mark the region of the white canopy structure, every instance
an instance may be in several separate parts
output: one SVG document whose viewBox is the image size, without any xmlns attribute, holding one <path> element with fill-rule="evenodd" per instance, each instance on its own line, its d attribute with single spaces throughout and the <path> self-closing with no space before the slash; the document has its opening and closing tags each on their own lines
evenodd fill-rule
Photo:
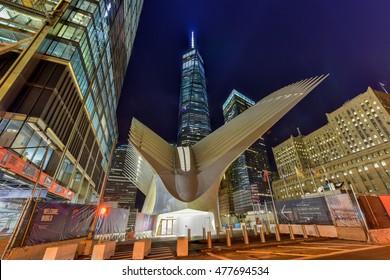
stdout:
<svg viewBox="0 0 390 280">
<path fill-rule="evenodd" d="M 176 210 L 187 208 L 213 212 L 219 226 L 218 201 L 218 191 L 223 174 L 230 164 L 310 92 L 329 75 L 322 76 L 306 79 L 287 86 L 267 96 L 257 103 L 192 146 L 186 147 L 175 147 L 171 145 L 139 121 L 133 118 L 129 136 L 129 143 L 131 147 L 129 154 L 128 175 L 135 185 L 147 195 L 144 208 L 149 214 L 160 214 L 165 212 L 166 207 Z"/>
<path fill-rule="evenodd" d="M 167 236 L 171 235 L 180 236 L 187 236 L 188 230 L 189 228 L 191 231 L 191 236 L 203 236 L 203 228 L 205 228 L 206 232 L 210 231 L 215 234 L 215 223 L 214 214 L 211 212 L 200 211 L 192 209 L 187 209 L 182 210 L 158 215 L 156 222 L 155 236 Z"/>
</svg>

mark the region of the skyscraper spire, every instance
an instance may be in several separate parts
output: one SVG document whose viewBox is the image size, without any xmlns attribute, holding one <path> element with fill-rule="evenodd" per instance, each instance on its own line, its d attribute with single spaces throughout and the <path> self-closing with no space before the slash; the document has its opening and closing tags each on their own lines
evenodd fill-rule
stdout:
<svg viewBox="0 0 390 280">
<path fill-rule="evenodd" d="M 206 83 L 206 79 L 203 60 L 199 52 L 195 47 L 195 40 L 194 33 L 192 30 L 190 48 L 182 57 L 182 71 L 179 110 L 178 146 L 192 146 L 211 132 Z"/>
<path fill-rule="evenodd" d="M 195 47 L 194 30 L 193 32 L 192 30 L 191 35 L 191 48 L 194 49 Z"/>
</svg>

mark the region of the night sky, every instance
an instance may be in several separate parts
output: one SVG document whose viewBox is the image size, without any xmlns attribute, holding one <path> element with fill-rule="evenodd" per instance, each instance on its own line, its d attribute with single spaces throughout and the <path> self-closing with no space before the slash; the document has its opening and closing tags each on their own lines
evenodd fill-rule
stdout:
<svg viewBox="0 0 390 280">
<path fill-rule="evenodd" d="M 195 31 L 197 47 L 204 58 L 212 131 L 223 125 L 222 105 L 234 88 L 257 102 L 267 95 L 291 83 L 314 76 L 330 73 L 328 78 L 276 124 L 266 135 L 267 144 L 274 146 L 287 139 L 291 134 L 297 135 L 297 126 L 305 136 L 326 123 L 326 114 L 335 110 L 348 100 L 366 91 L 368 86 L 381 90 L 379 82 L 383 83 L 390 93 L 390 0 L 317 0 L 280 1 L 276 0 L 145 0 L 125 83 L 118 108 L 119 143 L 126 143 L 132 117 L 135 117 L 170 143 L 176 143 L 181 71 L 181 56 L 190 47 L 190 32 Z"/>
</svg>

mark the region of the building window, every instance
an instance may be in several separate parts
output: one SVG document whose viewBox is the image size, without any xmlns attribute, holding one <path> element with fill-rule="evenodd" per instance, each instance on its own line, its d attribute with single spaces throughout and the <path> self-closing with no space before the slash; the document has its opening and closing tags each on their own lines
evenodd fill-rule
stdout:
<svg viewBox="0 0 390 280">
<path fill-rule="evenodd" d="M 10 146 L 17 135 L 20 129 L 24 122 L 15 120 L 10 120 L 7 125 L 5 129 L 3 131 L 0 138 L 0 146 L 8 148 Z M 3 121 L 2 124 L 3 126 Z"/>
<path fill-rule="evenodd" d="M 74 167 L 73 163 L 66 157 L 65 158 L 60 169 L 57 179 L 60 181 L 66 186 L 69 184 Z"/>
<path fill-rule="evenodd" d="M 30 139 L 29 143 L 27 144 L 27 148 L 24 150 L 23 155 L 25 157 L 31 161 L 33 161 L 32 160 L 37 149 L 36 147 L 40 145 L 41 139 L 37 133 L 34 133 Z"/>
<path fill-rule="evenodd" d="M 0 123 L 0 134 L 2 133 L 7 124 L 8 124 L 9 120 L 5 119 L 2 119 Z"/>
<path fill-rule="evenodd" d="M 24 124 L 20 132 L 17 136 L 11 147 L 11 148 L 15 148 L 26 147 L 33 133 L 33 129 L 26 124 Z M 18 149 L 17 153 L 18 152 L 19 153 L 22 151 Z"/>
</svg>

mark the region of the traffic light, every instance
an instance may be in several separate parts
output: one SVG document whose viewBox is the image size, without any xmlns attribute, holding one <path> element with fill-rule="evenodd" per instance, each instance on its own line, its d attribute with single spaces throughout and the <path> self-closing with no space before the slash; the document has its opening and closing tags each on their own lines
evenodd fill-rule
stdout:
<svg viewBox="0 0 390 280">
<path fill-rule="evenodd" d="M 99 214 L 100 216 L 104 216 L 108 214 L 108 207 L 106 206 L 101 206 L 99 210 Z"/>
</svg>

